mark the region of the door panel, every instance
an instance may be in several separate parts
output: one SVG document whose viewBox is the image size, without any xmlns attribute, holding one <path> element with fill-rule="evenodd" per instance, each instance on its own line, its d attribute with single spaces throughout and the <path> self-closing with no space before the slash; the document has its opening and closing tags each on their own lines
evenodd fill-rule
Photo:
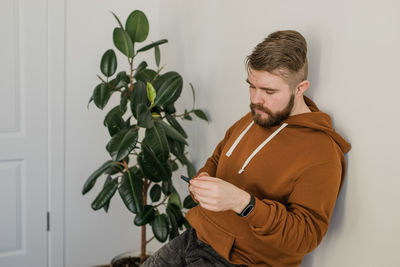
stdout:
<svg viewBox="0 0 400 267">
<path fill-rule="evenodd" d="M 43 0 L 0 0 L 0 30 L 1 40 L 0 59 L 0 153 L 0 266 L 12 267 L 35 266 L 47 266 L 47 201 L 48 161 L 48 110 L 47 83 L 48 79 L 47 62 L 47 2 Z"/>
</svg>

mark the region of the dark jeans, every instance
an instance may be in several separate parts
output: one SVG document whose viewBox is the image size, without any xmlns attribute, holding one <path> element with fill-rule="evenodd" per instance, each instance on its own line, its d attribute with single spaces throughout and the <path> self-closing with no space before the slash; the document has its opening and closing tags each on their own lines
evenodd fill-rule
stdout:
<svg viewBox="0 0 400 267">
<path fill-rule="evenodd" d="M 184 266 L 197 267 L 213 267 L 211 266 L 219 267 L 246 266 L 244 265 L 235 265 L 228 262 L 221 256 L 210 246 L 198 239 L 194 229 L 186 230 L 186 231 L 162 247 L 144 262 L 140 267 L 165 267 L 169 266 L 178 267 Z"/>
</svg>

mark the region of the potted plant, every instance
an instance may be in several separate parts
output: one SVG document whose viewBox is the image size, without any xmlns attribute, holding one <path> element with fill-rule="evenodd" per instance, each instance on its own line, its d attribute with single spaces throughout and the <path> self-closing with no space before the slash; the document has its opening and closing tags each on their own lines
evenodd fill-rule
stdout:
<svg viewBox="0 0 400 267">
<path fill-rule="evenodd" d="M 177 119 L 192 120 L 191 113 L 206 121 L 207 117 L 202 110 L 194 108 L 195 99 L 193 86 L 190 84 L 193 94 L 193 108 L 185 111 L 181 114 L 177 114 L 174 104 L 181 94 L 183 87 L 183 79 L 179 73 L 172 71 L 162 73 L 164 66 L 160 66 L 160 45 L 167 43 L 166 38 L 138 48 L 139 44 L 145 41 L 149 32 L 149 23 L 143 11 L 135 10 L 128 17 L 124 26 L 116 15 L 112 13 L 117 21 L 119 26 L 113 30 L 113 42 L 118 51 L 126 57 L 129 67 L 128 71 L 121 71 L 117 73 L 117 58 L 113 49 L 107 50 L 102 56 L 100 66 L 102 76 L 98 75 L 100 82 L 95 88 L 87 106 L 93 101 L 99 109 L 103 110 L 112 95 L 116 93 L 120 95 L 120 102 L 105 115 L 104 124 L 110 135 L 110 139 L 105 147 L 111 158 L 90 175 L 83 186 L 82 195 L 91 190 L 100 177 L 105 177 L 104 185 L 90 206 L 95 210 L 103 209 L 107 212 L 112 198 L 118 192 L 128 210 L 134 214 L 133 224 L 141 227 L 141 243 L 140 264 L 146 259 L 146 244 L 155 237 L 161 243 L 172 239 L 179 235 L 179 230 L 190 227 L 184 216 L 184 208 L 188 209 L 196 205 L 189 194 L 184 200 L 182 205 L 181 199 L 172 182 L 172 173 L 179 168 L 178 163 L 187 168 L 188 176 L 194 177 L 195 170 L 185 151 L 187 134 Z M 151 69 L 145 60 L 135 65 L 137 57 L 148 51 L 154 51 L 156 69 Z M 150 239 L 146 238 L 146 225 L 150 225 L 155 236 Z"/>
</svg>

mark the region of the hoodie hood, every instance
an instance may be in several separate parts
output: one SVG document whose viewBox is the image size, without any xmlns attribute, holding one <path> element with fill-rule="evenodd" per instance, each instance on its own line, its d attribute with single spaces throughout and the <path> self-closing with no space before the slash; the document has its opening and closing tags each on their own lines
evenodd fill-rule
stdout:
<svg viewBox="0 0 400 267">
<path fill-rule="evenodd" d="M 287 119 L 284 122 L 291 126 L 294 126 L 310 128 L 316 130 L 322 131 L 331 137 L 339 146 L 344 153 L 347 153 L 351 149 L 351 145 L 341 136 L 333 129 L 331 119 L 329 115 L 325 113 L 320 111 L 314 102 L 308 97 L 304 96 L 305 102 L 309 108 L 313 112 L 299 114 L 291 116 Z"/>
<path fill-rule="evenodd" d="M 239 170 L 238 174 L 242 174 L 247 166 L 250 162 L 264 146 L 265 146 L 282 130 L 289 125 L 291 127 L 299 127 L 312 128 L 310 129 L 321 131 L 330 136 L 338 145 L 343 153 L 347 153 L 351 147 L 349 143 L 345 140 L 333 129 L 330 117 L 329 115 L 320 111 L 314 102 L 310 99 L 304 96 L 305 101 L 308 106 L 312 112 L 303 113 L 291 116 L 282 123 L 278 129 L 277 129 L 269 136 L 251 153 L 243 164 L 242 168 Z M 250 124 L 244 129 L 236 139 L 230 148 L 226 153 L 226 157 L 230 157 L 242 139 L 252 127 L 254 123 L 253 119 Z"/>
</svg>

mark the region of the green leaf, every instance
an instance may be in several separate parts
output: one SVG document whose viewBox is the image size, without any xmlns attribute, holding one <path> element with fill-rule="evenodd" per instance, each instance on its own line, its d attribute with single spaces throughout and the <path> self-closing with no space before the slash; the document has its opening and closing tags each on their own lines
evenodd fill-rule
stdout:
<svg viewBox="0 0 400 267">
<path fill-rule="evenodd" d="M 128 77 L 128 82 L 123 78 L 122 77 L 118 77 L 118 74 L 116 78 L 111 80 L 108 84 L 112 91 L 119 91 L 123 88 L 128 89 L 129 78 Z"/>
<path fill-rule="evenodd" d="M 132 117 L 131 115 L 125 122 L 125 128 L 128 129 L 135 127 L 137 125 L 132 125 L 131 126 L 130 121 Z"/>
<path fill-rule="evenodd" d="M 134 47 L 131 39 L 129 36 L 128 32 L 127 32 L 121 28 L 115 28 L 113 32 L 113 41 L 116 48 L 129 58 L 132 58 L 134 55 Z"/>
<path fill-rule="evenodd" d="M 193 101 L 193 108 L 194 110 L 195 102 L 195 91 L 193 86 L 190 82 L 189 84 L 190 86 L 192 91 Z"/>
<path fill-rule="evenodd" d="M 187 173 L 190 178 L 192 178 L 196 175 L 196 171 L 193 165 L 186 157 L 185 155 L 184 158 L 186 158 L 185 163 L 185 164 L 187 168 Z"/>
<path fill-rule="evenodd" d="M 135 42 L 142 42 L 147 38 L 149 31 L 149 24 L 147 18 L 143 12 L 138 10 L 134 10 L 128 17 L 126 23 L 126 30 L 129 34 L 130 38 Z"/>
<path fill-rule="evenodd" d="M 149 100 L 151 105 L 155 104 L 154 103 L 154 99 L 156 98 L 156 91 L 153 86 L 150 82 L 147 82 L 147 87 L 146 85 L 147 90 L 147 94 L 148 100 Z"/>
<path fill-rule="evenodd" d="M 169 232 L 168 221 L 167 215 L 163 214 L 158 214 L 154 219 L 152 225 L 152 230 L 154 235 L 157 240 L 161 242 L 165 242 L 167 240 Z"/>
<path fill-rule="evenodd" d="M 90 175 L 88 179 L 86 181 L 83 187 L 82 194 L 83 195 L 90 191 L 92 189 L 96 182 L 97 178 L 101 176 L 108 168 L 115 164 L 112 160 L 108 160 L 100 167 Z"/>
<path fill-rule="evenodd" d="M 155 210 L 153 206 L 149 205 L 145 205 L 143 211 L 138 213 L 135 218 L 134 220 L 134 224 L 137 226 L 142 226 L 152 221 L 155 216 Z"/>
<path fill-rule="evenodd" d="M 137 66 L 139 67 L 137 67 L 134 75 L 135 79 L 137 75 L 144 70 L 145 70 L 148 65 L 147 62 L 143 61 Z"/>
<path fill-rule="evenodd" d="M 175 216 L 175 214 L 173 209 L 169 204 L 166 209 L 166 213 L 170 222 L 171 227 L 170 236 L 169 240 L 171 240 L 175 238 L 175 237 L 179 235 L 178 224 L 177 219 Z"/>
<path fill-rule="evenodd" d="M 134 89 L 132 94 L 131 95 L 131 106 L 130 104 L 131 111 L 135 118 L 137 119 L 137 109 L 139 104 L 143 104 L 146 108 L 150 106 L 150 102 L 147 98 L 147 94 L 146 85 L 145 83 L 141 81 L 137 81 L 134 85 Z"/>
<path fill-rule="evenodd" d="M 169 152 L 168 141 L 164 129 L 159 123 L 155 123 L 153 127 L 151 128 L 146 129 L 145 136 L 145 137 L 143 141 L 154 153 L 157 157 L 162 163 L 166 162 L 169 156 Z M 156 120 L 156 122 L 158 121 L 160 120 Z"/>
<path fill-rule="evenodd" d="M 152 115 L 149 109 L 145 104 L 141 103 L 139 103 L 136 110 L 137 116 L 138 125 L 144 128 L 150 128 L 154 126 L 154 122 L 152 116 Z"/>
<path fill-rule="evenodd" d="M 167 209 L 168 209 L 174 213 L 175 217 L 177 220 L 178 227 L 182 226 L 184 222 L 184 217 L 181 210 L 182 208 L 179 207 L 174 204 L 170 203 L 167 205 Z"/>
<path fill-rule="evenodd" d="M 121 95 L 120 103 L 119 108 L 122 114 L 122 115 L 126 113 L 127 110 L 128 98 L 126 95 Z"/>
<path fill-rule="evenodd" d="M 168 204 L 166 210 L 166 212 L 170 221 L 171 225 L 171 227 L 170 240 L 179 235 L 179 231 L 178 228 L 182 226 L 184 224 L 185 220 L 184 216 L 183 216 L 181 211 L 180 208 L 173 204 Z"/>
<path fill-rule="evenodd" d="M 167 113 L 166 116 L 167 121 L 169 122 L 171 126 L 175 129 L 185 138 L 187 138 L 188 137 L 185 131 L 181 125 L 179 123 L 174 117 Z"/>
<path fill-rule="evenodd" d="M 151 188 L 150 193 L 150 197 L 152 201 L 152 202 L 156 202 L 160 200 L 161 196 L 161 192 L 162 190 L 160 185 L 156 184 L 153 184 L 155 185 Z"/>
<path fill-rule="evenodd" d="M 111 181 L 112 183 L 112 178 L 109 174 L 109 177 L 108 175 L 103 186 L 103 190 L 106 186 L 106 185 L 110 183 Z M 107 213 L 108 211 L 111 200 L 111 198 L 103 207 L 104 211 Z"/>
<path fill-rule="evenodd" d="M 94 88 L 93 99 L 95 104 L 99 109 L 103 110 L 104 106 L 105 107 L 109 100 L 111 96 L 112 92 L 109 86 L 108 86 L 104 83 L 100 83 L 102 84 L 97 85 L 95 89 Z"/>
<path fill-rule="evenodd" d="M 186 158 L 184 155 L 184 144 L 176 141 L 169 138 L 168 141 L 170 152 L 185 166 Z"/>
<path fill-rule="evenodd" d="M 162 116 L 160 114 L 156 112 L 152 112 L 152 117 L 155 118 L 159 118 Z"/>
<path fill-rule="evenodd" d="M 180 77 L 180 74 L 176 72 L 172 71 L 165 73 L 157 77 L 157 78 L 153 84 L 157 92 L 158 92 L 161 87 L 166 81 L 175 77 Z"/>
<path fill-rule="evenodd" d="M 172 193 L 173 191 L 173 189 L 172 180 L 165 180 L 167 181 L 162 181 L 162 191 L 164 195 L 168 195 Z"/>
<path fill-rule="evenodd" d="M 155 101 L 154 106 L 158 105 L 160 106 L 173 104 L 179 96 L 182 90 L 183 82 L 182 78 L 179 74 L 179 76 L 172 77 L 164 82 L 161 86 L 157 93 L 157 97 Z"/>
<path fill-rule="evenodd" d="M 110 134 L 110 136 L 112 136 L 120 131 L 125 128 L 125 122 L 122 117 L 123 113 L 121 111 L 120 104 L 109 111 L 105 117 L 103 124 L 107 127 Z"/>
<path fill-rule="evenodd" d="M 206 115 L 203 111 L 199 109 L 194 109 L 196 110 L 193 110 L 195 115 L 201 119 L 206 120 L 204 121 L 208 121 L 208 119 Z"/>
<path fill-rule="evenodd" d="M 111 166 L 103 173 L 109 175 L 113 175 L 122 171 L 123 169 L 124 168 L 120 165 L 115 164 Z M 129 159 L 128 157 L 123 160 L 126 160 L 127 164 L 129 163 Z"/>
<path fill-rule="evenodd" d="M 184 225 L 187 230 L 188 230 L 192 228 L 192 227 L 186 219 L 185 218 Z"/>
<path fill-rule="evenodd" d="M 172 204 L 176 205 L 180 209 L 182 209 L 182 205 L 180 197 L 178 193 L 176 192 L 172 192 L 168 200 L 168 204 Z"/>
<path fill-rule="evenodd" d="M 166 43 L 169 41 L 166 39 L 161 39 L 161 40 L 154 42 L 141 48 L 136 51 L 138 52 L 142 52 L 150 49 L 154 47 L 157 47 L 162 44 Z"/>
<path fill-rule="evenodd" d="M 106 77 L 110 77 L 115 74 L 117 67 L 117 60 L 115 52 L 111 49 L 108 49 L 103 55 L 101 61 L 100 67 L 101 71 Z"/>
<path fill-rule="evenodd" d="M 136 74 L 135 79 L 141 81 L 145 83 L 153 81 L 155 76 L 157 75 L 157 72 L 153 70 L 149 69 L 146 69 L 140 72 L 141 73 Z"/>
<path fill-rule="evenodd" d="M 155 120 L 155 123 L 163 127 L 164 130 L 167 136 L 172 139 L 182 143 L 185 144 L 187 144 L 187 142 L 183 136 L 176 130 L 174 128 L 163 121 L 161 120 Z"/>
<path fill-rule="evenodd" d="M 111 12 L 117 21 L 120 26 L 120 28 L 124 29 L 123 28 L 123 26 L 119 18 L 112 12 Z"/>
<path fill-rule="evenodd" d="M 169 160 L 168 162 L 172 171 L 173 172 L 179 169 L 179 167 L 177 163 L 175 161 Z"/>
<path fill-rule="evenodd" d="M 113 136 L 107 145 L 108 150 L 111 156 L 114 161 L 118 161 L 124 158 L 129 155 L 129 154 L 134 148 L 138 140 L 138 131 L 134 129 L 124 129 L 119 132 Z"/>
<path fill-rule="evenodd" d="M 93 96 L 94 95 L 92 95 L 89 100 L 87 105 L 87 109 L 89 109 L 89 105 L 93 100 L 94 99 Z"/>
<path fill-rule="evenodd" d="M 152 150 L 144 143 L 142 143 L 142 151 L 139 155 L 137 159 L 140 167 L 146 178 L 148 178 L 154 182 L 160 182 L 160 180 L 165 181 L 171 179 L 172 172 L 167 162 L 161 162 Z"/>
<path fill-rule="evenodd" d="M 161 179 L 159 178 L 157 170 L 154 169 L 153 166 L 152 162 L 147 159 L 144 158 L 144 154 L 142 151 L 137 157 L 137 162 L 142 172 L 146 178 L 151 180 L 151 181 L 156 183 L 161 181 Z"/>
<path fill-rule="evenodd" d="M 119 81 L 126 81 L 124 82 L 128 83 L 130 82 L 130 78 L 129 75 L 126 74 L 126 71 L 120 71 L 117 75 L 116 79 Z"/>
<path fill-rule="evenodd" d="M 185 112 L 183 118 L 187 120 L 192 120 L 192 118 L 187 110 L 185 108 Z"/>
<path fill-rule="evenodd" d="M 170 105 L 164 105 L 164 107 L 163 111 L 167 114 L 169 115 L 177 113 L 176 112 L 176 110 L 174 104 Z"/>
<path fill-rule="evenodd" d="M 159 46 L 156 46 L 154 51 L 155 55 L 155 61 L 158 68 L 160 64 L 160 50 Z"/>
<path fill-rule="evenodd" d="M 117 179 L 114 179 L 106 185 L 103 189 L 98 195 L 92 203 L 91 205 L 92 209 L 97 210 L 101 208 L 105 205 L 106 205 L 108 201 L 112 198 L 116 191 L 118 187 L 118 183 Z"/>
<path fill-rule="evenodd" d="M 142 195 L 143 183 L 143 179 L 142 181 L 143 176 L 139 169 L 135 167 L 129 169 L 129 173 L 125 172 L 122 178 L 120 186 L 118 190 L 122 200 L 128 209 L 133 213 L 143 212 L 143 199 Z"/>
<path fill-rule="evenodd" d="M 189 209 L 190 209 L 198 205 L 193 199 L 191 196 L 192 195 L 188 195 L 184 200 L 183 204 L 184 208 Z"/>
</svg>

